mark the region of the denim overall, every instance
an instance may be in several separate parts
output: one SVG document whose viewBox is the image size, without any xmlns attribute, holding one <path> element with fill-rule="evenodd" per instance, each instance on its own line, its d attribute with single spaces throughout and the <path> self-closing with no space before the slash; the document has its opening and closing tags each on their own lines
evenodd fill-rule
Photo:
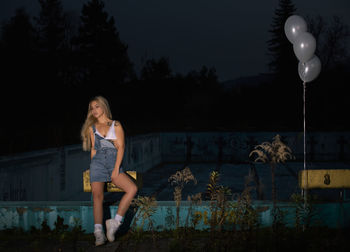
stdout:
<svg viewBox="0 0 350 252">
<path fill-rule="evenodd" d="M 95 182 L 111 182 L 111 175 L 114 169 L 116 161 L 117 154 L 117 150 L 112 142 L 112 141 L 106 139 L 97 134 L 96 133 L 96 126 L 92 125 L 95 140 L 94 147 L 97 153 L 92 157 L 90 165 L 90 183 Z M 123 173 L 122 164 L 119 169 L 119 173 Z"/>
</svg>

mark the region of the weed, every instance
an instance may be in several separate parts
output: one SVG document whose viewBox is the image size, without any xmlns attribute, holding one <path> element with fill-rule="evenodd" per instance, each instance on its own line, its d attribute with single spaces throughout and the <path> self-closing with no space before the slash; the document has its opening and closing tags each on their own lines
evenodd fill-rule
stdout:
<svg viewBox="0 0 350 252">
<path fill-rule="evenodd" d="M 295 206 L 295 226 L 296 230 L 300 230 L 301 228 L 306 229 L 304 228 L 309 228 L 317 215 L 317 213 L 313 203 L 315 199 L 312 195 L 308 194 L 307 199 L 299 194 L 292 194 L 291 199 Z"/>
<path fill-rule="evenodd" d="M 255 146 L 253 152 L 252 150 L 248 157 L 257 156 L 253 162 L 258 162 L 260 161 L 264 163 L 269 163 L 271 168 L 272 193 L 272 197 L 274 208 L 276 205 L 276 196 L 275 173 L 276 163 L 283 163 L 290 159 L 295 159 L 295 157 L 291 154 L 292 152 L 290 148 L 281 141 L 281 137 L 277 134 L 273 139 L 273 142 L 263 142 L 262 144 Z"/>
<path fill-rule="evenodd" d="M 153 224 L 152 215 L 156 212 L 157 202 L 154 197 L 143 196 L 139 196 L 135 199 L 133 199 L 132 205 L 135 206 L 135 212 L 137 209 L 137 214 L 135 217 L 133 226 L 135 227 L 136 225 L 137 220 L 141 218 L 142 222 L 140 226 L 136 228 L 136 234 L 140 239 L 140 235 L 143 230 L 146 221 L 148 221 L 148 227 L 150 231 L 151 229 L 153 241 L 155 242 L 156 237 L 155 236 Z"/>
<path fill-rule="evenodd" d="M 169 177 L 168 181 L 172 184 L 170 185 L 175 185 L 174 192 L 174 199 L 176 203 L 176 229 L 178 229 L 180 220 L 179 214 L 180 210 L 180 205 L 182 198 L 182 191 L 185 185 L 191 181 L 193 181 L 195 185 L 197 182 L 196 178 L 193 175 L 189 167 L 186 167 L 182 170 L 177 172 Z"/>
</svg>

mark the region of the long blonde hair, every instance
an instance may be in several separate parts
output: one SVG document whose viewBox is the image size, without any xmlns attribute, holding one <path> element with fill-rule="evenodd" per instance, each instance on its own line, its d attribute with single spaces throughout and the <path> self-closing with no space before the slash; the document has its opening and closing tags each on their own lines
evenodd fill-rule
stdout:
<svg viewBox="0 0 350 252">
<path fill-rule="evenodd" d="M 91 147 L 90 127 L 97 122 L 97 119 L 92 115 L 91 104 L 94 100 L 95 101 L 100 105 L 104 112 L 104 113 L 108 119 L 112 120 L 112 116 L 110 108 L 108 102 L 104 97 L 100 96 L 97 96 L 92 99 L 91 99 L 89 103 L 87 116 L 81 130 L 81 134 L 82 146 L 84 151 L 90 151 Z"/>
</svg>

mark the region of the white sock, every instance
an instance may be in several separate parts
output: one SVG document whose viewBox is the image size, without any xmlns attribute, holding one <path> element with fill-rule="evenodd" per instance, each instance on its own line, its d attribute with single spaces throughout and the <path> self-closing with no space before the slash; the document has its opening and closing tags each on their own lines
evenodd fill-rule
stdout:
<svg viewBox="0 0 350 252">
<path fill-rule="evenodd" d="M 118 214 L 116 214 L 114 219 L 119 222 L 121 223 L 123 219 L 123 216 L 122 216 Z"/>
<path fill-rule="evenodd" d="M 103 230 L 103 228 L 102 224 L 95 224 L 94 227 L 94 231 L 101 230 Z"/>
</svg>

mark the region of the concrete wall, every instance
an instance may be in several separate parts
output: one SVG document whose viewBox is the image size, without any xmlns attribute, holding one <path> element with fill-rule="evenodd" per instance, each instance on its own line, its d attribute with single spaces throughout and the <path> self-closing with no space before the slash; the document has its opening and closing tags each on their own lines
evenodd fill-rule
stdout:
<svg viewBox="0 0 350 252">
<path fill-rule="evenodd" d="M 54 224 L 58 216 L 64 219 L 64 224 L 67 224 L 71 229 L 79 224 L 86 233 L 92 233 L 94 229 L 93 214 L 93 208 L 91 202 L 78 201 L 74 202 L 0 202 L 0 230 L 12 228 L 21 228 L 25 231 L 29 231 L 32 226 L 40 230 L 43 220 L 52 229 L 56 228 Z M 349 228 L 350 224 L 350 202 L 344 202 L 342 203 L 322 203 L 313 205 L 315 213 L 312 224 L 326 226 L 332 228 Z M 152 217 L 153 227 L 158 230 L 171 230 L 175 229 L 176 211 L 176 206 L 174 201 L 159 201 Z M 254 201 L 252 205 L 258 210 L 258 221 L 261 227 L 267 227 L 271 226 L 273 222 L 272 203 L 268 201 Z M 284 220 L 287 226 L 293 227 L 295 223 L 295 205 L 288 203 L 278 202 L 277 206 L 286 213 Z M 181 201 L 179 216 L 180 218 L 179 227 L 191 226 L 191 217 L 188 201 Z M 202 216 L 206 215 L 210 218 L 209 202 L 204 201 L 201 205 L 196 206 L 192 205 L 192 214 L 201 212 Z M 142 213 L 138 210 L 136 213 L 137 218 L 130 216 L 131 219 L 126 220 L 125 223 L 131 223 L 136 220 L 136 227 L 142 227 Z M 196 229 L 201 230 L 209 229 L 210 225 L 202 217 L 197 224 Z M 110 217 L 116 214 L 118 207 L 113 205 L 105 211 L 109 211 Z M 148 220 L 146 220 L 143 227 L 144 230 L 149 230 Z M 229 224 L 228 229 L 233 227 Z M 185 222 L 188 218 L 188 223 Z"/>
<path fill-rule="evenodd" d="M 90 153 L 82 151 L 81 145 L 64 146 L 66 147 L 25 153 L 7 157 L 0 157 L 0 201 L 36 201 L 59 200 L 63 201 L 68 200 L 89 200 L 92 195 L 83 192 L 83 185 L 82 174 L 84 170 L 89 169 L 90 161 Z M 159 134 L 150 134 L 146 135 L 131 137 L 126 139 L 126 148 L 123 161 L 123 166 L 125 170 L 135 170 L 139 172 L 144 172 L 156 165 L 161 163 L 160 142 Z"/>
<path fill-rule="evenodd" d="M 219 162 L 242 163 L 247 162 L 249 153 L 256 145 L 266 141 L 271 142 L 276 133 L 281 135 L 283 140 L 291 149 L 299 161 L 303 159 L 303 132 L 229 132 L 225 133 L 209 132 L 194 133 L 174 132 L 172 133 L 157 133 L 130 137 L 126 139 L 126 149 L 122 166 L 127 170 L 135 170 L 142 173 L 159 164 L 167 162 Z M 90 157 L 88 152 L 83 152 L 80 145 L 72 145 L 61 148 L 37 151 L 20 154 L 13 156 L 0 156 L 0 201 L 37 201 L 58 200 L 62 201 L 71 200 L 89 200 L 91 195 L 83 192 L 82 172 L 89 168 Z M 329 162 L 336 161 L 350 161 L 350 132 L 324 133 L 325 132 L 307 134 L 307 156 L 309 161 L 325 161 Z"/>
<path fill-rule="evenodd" d="M 222 132 L 218 133 L 208 132 L 194 133 L 176 132 L 174 133 L 161 133 L 162 155 L 163 162 L 172 162 L 183 161 L 189 158 L 194 162 L 217 162 L 219 161 L 237 163 L 247 162 L 249 154 L 253 149 L 255 145 L 268 141 L 269 142 L 273 141 L 272 138 L 278 134 L 282 137 L 282 141 L 291 148 L 298 161 L 302 161 L 304 156 L 304 149 L 303 132 Z M 306 133 L 307 155 L 307 160 L 312 161 L 350 161 L 350 132 L 320 132 L 316 133 Z"/>
</svg>

